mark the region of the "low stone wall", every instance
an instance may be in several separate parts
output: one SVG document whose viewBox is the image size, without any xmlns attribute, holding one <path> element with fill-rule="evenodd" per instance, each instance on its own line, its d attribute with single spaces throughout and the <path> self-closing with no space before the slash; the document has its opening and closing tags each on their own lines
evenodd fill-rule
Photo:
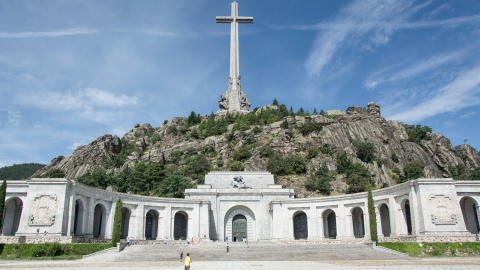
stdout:
<svg viewBox="0 0 480 270">
<path fill-rule="evenodd" d="M 32 244 L 51 243 L 55 242 L 63 244 L 72 243 L 108 243 L 112 241 L 109 239 L 104 239 L 86 238 L 82 237 L 60 236 L 45 236 L 0 236 L 0 244 L 10 244 L 23 243 Z"/>
<path fill-rule="evenodd" d="M 470 235 L 468 236 L 415 236 L 393 237 L 387 237 L 379 239 L 379 242 L 416 242 L 420 243 L 427 242 L 475 242 L 479 241 L 478 236 L 476 235 Z"/>
</svg>

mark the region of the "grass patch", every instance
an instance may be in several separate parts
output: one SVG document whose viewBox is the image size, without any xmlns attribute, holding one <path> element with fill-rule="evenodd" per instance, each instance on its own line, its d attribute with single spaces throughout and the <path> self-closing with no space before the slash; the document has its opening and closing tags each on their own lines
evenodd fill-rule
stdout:
<svg viewBox="0 0 480 270">
<path fill-rule="evenodd" d="M 0 244 L 0 259 L 33 259 L 44 260 L 42 259 L 51 260 L 63 260 L 80 259 L 85 255 L 97 252 L 111 247 L 111 243 L 99 243 L 77 244 L 44 243 L 46 244 Z"/>
<path fill-rule="evenodd" d="M 462 242 L 450 243 L 428 242 L 420 244 L 419 243 L 411 242 L 396 243 L 388 242 L 384 242 L 382 243 L 378 243 L 378 246 L 381 246 L 407 254 L 411 256 L 420 257 L 453 257 L 476 256 L 480 256 L 480 243 L 474 242 Z"/>
</svg>

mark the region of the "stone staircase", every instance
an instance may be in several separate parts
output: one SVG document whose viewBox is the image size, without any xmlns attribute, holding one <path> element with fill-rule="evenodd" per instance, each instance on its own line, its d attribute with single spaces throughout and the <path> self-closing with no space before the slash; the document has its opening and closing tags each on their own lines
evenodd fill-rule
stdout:
<svg viewBox="0 0 480 270">
<path fill-rule="evenodd" d="M 128 262 L 137 261 L 141 262 L 156 261 L 180 261 L 179 253 L 183 252 L 185 257 L 188 252 L 194 261 L 322 261 L 345 260 L 412 260 L 408 256 L 381 248 L 374 247 L 363 244 L 330 244 L 326 245 L 318 244 L 291 244 L 272 242 L 255 242 L 249 243 L 248 249 L 244 243 L 228 243 L 229 251 L 227 254 L 227 243 L 221 242 L 204 242 L 200 244 L 190 245 L 183 244 L 181 245 L 171 243 L 167 244 L 143 245 L 132 245 L 127 247 L 121 252 L 115 251 L 111 251 L 86 258 L 83 260 L 110 262 Z"/>
</svg>

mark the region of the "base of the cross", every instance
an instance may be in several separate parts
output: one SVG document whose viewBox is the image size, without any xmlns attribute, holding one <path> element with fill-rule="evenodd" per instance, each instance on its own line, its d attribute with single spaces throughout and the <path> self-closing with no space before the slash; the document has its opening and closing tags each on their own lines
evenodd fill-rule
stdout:
<svg viewBox="0 0 480 270">
<path fill-rule="evenodd" d="M 251 111 L 240 110 L 242 111 L 236 111 L 222 110 L 218 110 L 215 114 L 215 115 L 220 116 L 224 116 L 228 114 L 236 114 L 240 113 L 243 114 L 247 114 Z"/>
</svg>

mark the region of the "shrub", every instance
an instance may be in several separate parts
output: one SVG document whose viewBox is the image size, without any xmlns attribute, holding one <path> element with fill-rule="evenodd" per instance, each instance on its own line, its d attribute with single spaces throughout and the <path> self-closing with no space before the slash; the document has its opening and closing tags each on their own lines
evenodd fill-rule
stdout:
<svg viewBox="0 0 480 270">
<path fill-rule="evenodd" d="M 171 152 L 168 158 L 171 163 L 174 164 L 178 164 L 179 160 L 180 161 L 183 154 L 183 151 L 175 150 Z"/>
<path fill-rule="evenodd" d="M 295 155 L 288 155 L 284 160 L 285 166 L 289 174 L 302 174 L 306 172 L 307 168 L 305 159 L 303 157 Z"/>
<path fill-rule="evenodd" d="M 433 131 L 432 130 L 431 128 L 427 126 L 416 125 L 410 125 L 402 123 L 401 123 L 404 127 L 408 135 L 408 139 L 410 142 L 414 142 L 418 144 L 420 144 L 421 140 L 429 140 L 432 138 L 427 134 Z"/>
<path fill-rule="evenodd" d="M 369 170 L 358 163 L 353 163 L 348 157 L 346 153 L 339 155 L 337 161 L 337 173 L 342 174 L 346 174 L 346 182 L 349 186 L 346 193 L 353 193 L 362 192 L 367 190 L 367 185 L 371 184 L 372 180 Z"/>
<path fill-rule="evenodd" d="M 167 134 L 177 134 L 178 132 L 178 130 L 176 126 L 170 126 L 167 130 Z"/>
<path fill-rule="evenodd" d="M 391 157 L 393 162 L 396 163 L 400 162 L 399 161 L 399 158 L 395 152 L 392 152 L 392 153 Z"/>
<path fill-rule="evenodd" d="M 354 141 L 353 144 L 356 150 L 357 157 L 361 160 L 367 163 L 369 163 L 375 160 L 377 151 L 373 143 L 369 142 L 366 142 Z"/>
<path fill-rule="evenodd" d="M 289 125 L 287 121 L 288 120 L 285 120 L 281 123 L 280 128 L 285 129 L 289 129 Z"/>
<path fill-rule="evenodd" d="M 425 165 L 423 162 L 416 160 L 413 161 L 406 164 L 403 170 L 404 175 L 403 180 L 410 180 L 419 178 L 424 177 L 424 169 Z"/>
<path fill-rule="evenodd" d="M 256 126 L 255 126 L 253 130 L 254 134 L 258 134 L 262 132 L 262 129 L 260 127 Z"/>
<path fill-rule="evenodd" d="M 123 204 L 119 197 L 116 203 L 115 211 L 114 215 L 113 228 L 111 244 L 114 248 L 120 240 L 122 227 L 122 218 L 123 210 L 122 212 Z"/>
<path fill-rule="evenodd" d="M 62 249 L 59 243 L 57 242 L 53 242 L 55 243 L 49 243 L 45 244 L 47 248 L 46 249 L 46 255 L 51 257 L 56 256 L 61 254 L 62 250 Z"/>
<path fill-rule="evenodd" d="M 303 124 L 301 124 L 297 125 L 297 128 L 302 135 L 305 136 L 313 132 L 317 132 L 321 131 L 323 127 L 321 123 L 316 122 L 312 121 L 307 121 Z"/>
<path fill-rule="evenodd" d="M 330 182 L 335 181 L 335 175 L 331 172 L 330 172 L 326 163 L 323 163 L 322 165 L 317 168 L 316 169 L 315 173 L 314 173 L 309 177 L 305 183 L 305 186 L 307 190 L 313 191 L 317 191 L 325 195 L 330 195 L 331 190 L 330 183 Z"/>
<path fill-rule="evenodd" d="M 64 254 L 68 255 L 70 252 L 70 248 L 66 247 L 65 247 L 63 251 Z"/>
<path fill-rule="evenodd" d="M 244 170 L 244 166 L 242 162 L 238 161 L 232 161 L 231 163 L 230 161 L 229 167 L 229 171 L 242 171 Z"/>
<path fill-rule="evenodd" d="M 285 174 L 285 170 L 284 165 L 283 158 L 282 156 L 277 154 L 270 157 L 266 165 L 266 167 L 267 171 L 268 171 L 275 175 L 283 175 Z"/>
<path fill-rule="evenodd" d="M 241 148 L 234 152 L 233 156 L 233 160 L 238 161 L 244 161 L 249 159 L 252 155 L 252 154 L 249 149 L 243 148 Z"/>
<path fill-rule="evenodd" d="M 273 149 L 269 146 L 268 145 L 264 145 L 259 149 L 260 155 L 262 158 L 266 157 L 270 157 L 274 155 L 275 153 Z"/>
<path fill-rule="evenodd" d="M 38 257 L 45 256 L 47 252 L 46 250 L 46 246 L 44 245 L 34 245 L 30 250 L 30 255 L 33 257 Z"/>
<path fill-rule="evenodd" d="M 161 140 L 161 138 L 159 134 L 157 133 L 155 133 L 150 139 L 151 143 L 154 144 L 159 141 Z"/>
</svg>

